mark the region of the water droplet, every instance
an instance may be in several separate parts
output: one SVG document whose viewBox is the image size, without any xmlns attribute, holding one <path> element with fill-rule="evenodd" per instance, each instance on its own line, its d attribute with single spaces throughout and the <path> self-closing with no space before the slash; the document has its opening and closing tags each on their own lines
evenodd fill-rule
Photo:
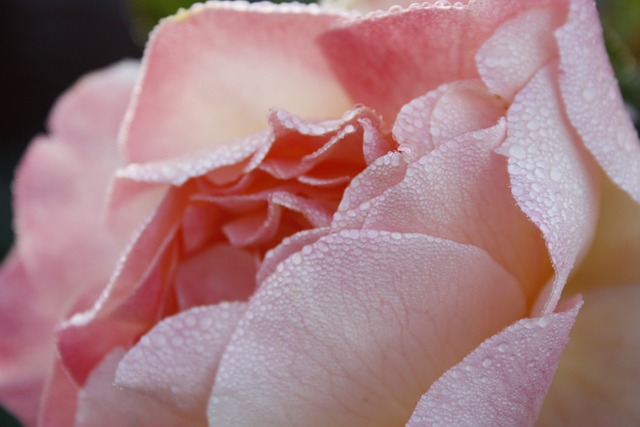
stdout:
<svg viewBox="0 0 640 427">
<path fill-rule="evenodd" d="M 487 358 L 483 360 L 482 365 L 484 368 L 488 368 L 492 365 L 493 361 L 489 358 Z"/>
<path fill-rule="evenodd" d="M 596 93 L 594 89 L 589 87 L 588 87 L 584 89 L 582 93 L 583 97 L 586 101 L 591 102 L 596 99 Z"/>
<path fill-rule="evenodd" d="M 524 159 L 526 156 L 526 152 L 522 146 L 516 145 L 514 145 L 509 148 L 509 155 L 512 157 L 516 159 Z"/>
<path fill-rule="evenodd" d="M 157 347 L 161 347 L 165 345 L 166 343 L 166 339 L 163 335 L 156 333 L 152 334 L 150 338 L 153 345 Z"/>
</svg>

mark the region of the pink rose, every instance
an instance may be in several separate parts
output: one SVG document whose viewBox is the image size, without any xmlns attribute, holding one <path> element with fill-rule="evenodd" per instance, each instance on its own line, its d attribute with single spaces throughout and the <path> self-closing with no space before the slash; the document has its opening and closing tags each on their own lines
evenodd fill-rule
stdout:
<svg viewBox="0 0 640 427">
<path fill-rule="evenodd" d="M 640 421 L 636 402 L 640 392 L 638 325 L 640 230 L 640 144 L 622 104 L 603 46 L 596 12 L 592 0 L 478 0 L 463 4 L 406 5 L 366 14 L 316 6 L 210 2 L 168 18 L 153 32 L 141 65 L 126 62 L 84 78 L 59 101 L 50 119 L 50 135 L 35 140 L 18 170 L 15 187 L 17 244 L 0 273 L 0 399 L 28 425 L 51 426 L 450 426 L 591 425 L 625 425 Z"/>
</svg>

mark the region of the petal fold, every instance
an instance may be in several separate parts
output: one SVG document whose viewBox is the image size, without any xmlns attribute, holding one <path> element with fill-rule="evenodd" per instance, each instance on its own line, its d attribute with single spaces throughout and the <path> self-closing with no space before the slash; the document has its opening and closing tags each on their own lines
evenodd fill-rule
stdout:
<svg viewBox="0 0 640 427">
<path fill-rule="evenodd" d="M 512 193 L 520 208 L 541 231 L 546 243 L 556 274 L 549 286 L 539 295 L 537 304 L 534 308 L 534 315 L 552 312 L 559 299 L 567 278 L 578 260 L 584 255 L 590 244 L 595 231 L 599 201 L 599 179 L 597 166 L 585 151 L 564 117 L 559 94 L 555 83 L 557 79 L 554 63 L 540 70 L 529 83 L 517 95 L 507 114 L 508 137 L 498 151 L 507 157 Z"/>
<path fill-rule="evenodd" d="M 527 308 L 514 278 L 480 249 L 423 235 L 350 230 L 344 230 L 337 234 L 324 237 L 287 258 L 262 285 L 252 299 L 221 361 L 208 410 L 210 424 L 218 426 L 258 425 L 265 426 L 385 426 L 406 422 L 419 397 L 438 376 L 482 341 L 522 315 Z"/>
<path fill-rule="evenodd" d="M 484 342 L 472 353 L 437 380 L 420 400 L 406 427 L 448 426 L 471 427 L 505 427 L 533 425 L 552 380 L 555 370 L 581 305 L 580 299 L 575 299 L 565 311 L 551 314 L 535 319 L 522 319 Z"/>
<path fill-rule="evenodd" d="M 244 303 L 224 304 L 194 308 L 165 319 L 144 336 L 124 357 L 118 365 L 115 378 L 115 384 L 144 394 L 166 404 L 199 424 L 206 425 L 206 407 L 221 356 L 246 307 Z"/>
<path fill-rule="evenodd" d="M 555 33 L 560 52 L 560 88 L 568 117 L 587 148 L 612 180 L 630 194 L 640 204 L 640 142 L 636 131 L 625 107 L 604 46 L 602 32 L 594 0 L 571 0 L 567 23 Z"/>
<path fill-rule="evenodd" d="M 125 157 L 128 162 L 144 162 L 166 159 L 235 140 L 255 133 L 266 128 L 269 108 L 281 108 L 311 118 L 337 117 L 349 107 L 349 102 L 338 82 L 334 78 L 321 52 L 314 43 L 314 39 L 345 13 L 329 12 L 315 5 L 276 5 L 268 3 L 252 4 L 241 2 L 209 2 L 197 5 L 164 20 L 152 33 L 145 55 L 139 90 L 128 114 L 128 123 L 123 134 Z"/>
</svg>

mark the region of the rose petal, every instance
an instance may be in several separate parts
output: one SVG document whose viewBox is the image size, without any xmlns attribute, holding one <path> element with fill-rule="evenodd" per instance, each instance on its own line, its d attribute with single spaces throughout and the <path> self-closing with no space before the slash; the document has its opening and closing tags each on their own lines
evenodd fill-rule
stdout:
<svg viewBox="0 0 640 427">
<path fill-rule="evenodd" d="M 491 127 L 496 124 L 503 115 L 506 109 L 504 102 L 488 92 L 484 86 L 478 81 L 462 81 L 449 84 L 447 88 L 439 98 L 434 106 L 429 122 L 425 124 L 429 129 L 433 139 L 434 146 L 436 147 L 448 140 L 458 137 L 466 133 Z"/>
<path fill-rule="evenodd" d="M 567 311 L 547 315 L 537 319 L 525 319 L 517 322 L 484 342 L 472 353 L 437 380 L 420 400 L 406 427 L 438 426 L 481 427 L 504 427 L 533 425 L 552 379 L 559 360 L 581 304 L 578 298 Z"/>
<path fill-rule="evenodd" d="M 181 310 L 185 310 L 192 307 L 217 303 L 221 301 L 232 301 L 247 300 L 254 291 L 256 284 L 256 262 L 254 256 L 241 249 L 228 245 L 214 245 L 183 260 L 177 269 L 174 288 L 177 295 L 178 303 Z"/>
<path fill-rule="evenodd" d="M 539 426 L 629 426 L 640 424 L 640 364 L 640 336 L 637 331 L 640 324 L 640 313 L 637 306 L 640 299 L 640 285 L 627 285 L 586 292 L 584 296 L 585 304 L 570 335 L 570 341 L 562 357 L 538 422 Z"/>
<path fill-rule="evenodd" d="M 593 160 L 582 150 L 569 125 L 565 122 L 556 86 L 557 72 L 552 64 L 539 71 L 516 97 L 507 114 L 508 137 L 498 151 L 507 157 L 512 193 L 521 209 L 542 232 L 556 273 L 553 281 L 539 296 L 534 314 L 552 312 L 558 300 L 568 276 L 578 259 L 588 247 L 595 230 L 599 199 L 598 172 Z"/>
<path fill-rule="evenodd" d="M 552 7 L 528 10 L 502 24 L 496 31 L 482 46 L 478 51 L 475 57 L 479 73 L 490 90 L 510 102 L 516 94 L 540 68 L 558 55 L 557 46 L 552 32 L 560 26 L 566 14 L 565 8 L 554 4 Z"/>
<path fill-rule="evenodd" d="M 164 311 L 171 311 L 173 302 L 169 296 L 172 270 L 167 271 L 167 266 L 173 266 L 177 252 L 177 244 L 173 239 L 179 225 L 190 191 L 189 187 L 182 187 L 173 190 L 154 214 L 151 221 L 143 228 L 122 257 L 111 280 L 92 308 L 84 312 L 79 312 L 62 324 L 57 334 L 60 355 L 71 376 L 82 385 L 93 368 L 112 347 L 128 345 L 161 317 Z M 95 336 L 101 336 L 100 340 L 96 341 Z"/>
<path fill-rule="evenodd" d="M 70 426 L 74 425 L 74 419 L 77 406 L 77 396 L 79 389 L 68 374 L 59 358 L 56 358 L 49 372 L 46 385 L 43 392 L 42 399 L 42 404 L 39 409 L 37 427 L 49 427 Z"/>
<path fill-rule="evenodd" d="M 54 342 L 52 334 L 56 324 L 71 309 L 81 305 L 104 285 L 118 256 L 120 236 L 106 233 L 101 214 L 111 171 L 117 164 L 116 135 L 133 87 L 138 66 L 133 60 L 87 75 L 59 99 L 49 119 L 50 137 L 40 136 L 33 141 L 18 169 L 14 186 L 17 243 L 14 251 L 4 262 L 0 276 L 0 324 L 4 330 L 0 347 L 0 394 L 4 403 L 28 425 L 34 425 L 39 399 L 53 356 Z M 71 204 L 76 208 L 71 213 L 68 208 Z"/>
<path fill-rule="evenodd" d="M 636 201 L 640 203 L 640 141 L 626 110 L 606 52 L 603 43 L 602 32 L 594 1 L 590 0 L 571 0 L 567 23 L 556 32 L 556 37 L 560 51 L 560 88 L 568 117 L 586 146 L 611 179 L 631 195 Z"/>
<path fill-rule="evenodd" d="M 499 263 L 516 277 L 522 286 L 525 297 L 528 301 L 533 301 L 541 285 L 551 274 L 547 253 L 539 232 L 515 204 L 509 190 L 509 178 L 504 158 L 493 150 L 504 141 L 506 127 L 503 119 L 498 125 L 485 130 L 473 132 L 442 144 L 409 166 L 402 182 L 385 191 L 381 196 L 369 201 L 371 208 L 364 212 L 357 211 L 358 216 L 364 217 L 361 228 L 390 231 L 422 233 L 480 247 L 485 250 Z"/>
<path fill-rule="evenodd" d="M 19 166 L 14 187 L 15 225 L 18 238 L 18 250 L 34 285 L 40 288 L 52 305 L 61 308 L 69 301 L 73 301 L 75 292 L 84 292 L 87 288 L 103 285 L 117 259 L 123 238 L 99 231 L 105 229 L 102 215 L 111 173 L 117 165 L 117 122 L 122 119 L 133 87 L 138 67 L 136 62 L 124 62 L 83 78 L 60 99 L 51 115 L 50 122 L 51 137 L 36 137 Z"/>
<path fill-rule="evenodd" d="M 221 361 L 208 411 L 210 425 L 313 426 L 382 426 L 406 421 L 419 397 L 444 370 L 489 336 L 524 313 L 524 303 L 517 282 L 480 249 L 422 235 L 345 230 L 338 234 L 327 236 L 284 261 L 255 294 Z"/>
<path fill-rule="evenodd" d="M 123 135 L 125 153 L 128 161 L 137 162 L 165 159 L 234 140 L 254 133 L 266 127 L 266 116 L 270 108 L 277 107 L 308 117 L 336 117 L 349 106 L 348 100 L 329 69 L 319 49 L 315 48 L 313 40 L 342 15 L 324 10 L 317 6 L 260 4 L 252 5 L 241 2 L 210 2 L 190 8 L 164 20 L 152 34 L 146 53 L 140 91 L 129 113 L 129 123 Z"/>
<path fill-rule="evenodd" d="M 165 319 L 144 336 L 139 343 L 130 350 L 119 363 L 115 378 L 116 385 L 140 392 L 174 407 L 176 412 L 192 417 L 201 424 L 206 425 L 206 407 L 221 356 L 246 307 L 245 303 L 234 303 L 194 308 Z"/>
<path fill-rule="evenodd" d="M 373 108 L 391 122 L 404 104 L 446 82 L 479 78 L 474 61 L 474 55 L 480 46 L 495 30 L 501 24 L 515 14 L 532 7 L 558 3 L 551 0 L 476 0 L 467 6 L 453 7 L 447 2 L 415 4 L 407 9 L 393 8 L 387 13 L 375 13 L 364 19 L 355 19 L 321 36 L 320 43 L 337 75 L 353 100 Z"/>
<path fill-rule="evenodd" d="M 376 10 L 381 10 L 385 11 L 394 6 L 408 7 L 415 2 L 412 0 L 321 0 L 320 4 L 328 6 L 337 7 L 364 12 L 368 12 Z M 468 0 L 464 2 L 468 4 Z"/>
<path fill-rule="evenodd" d="M 117 387 L 114 383 L 116 369 L 125 352 L 122 348 L 114 348 L 91 373 L 84 388 L 79 393 L 74 427 L 132 426 L 141 427 L 161 427 L 206 426 L 206 424 L 198 424 L 189 418 L 185 418 L 168 407 L 142 394 Z"/>
<path fill-rule="evenodd" d="M 334 223 L 342 221 L 344 212 L 357 208 L 364 205 L 363 210 L 368 210 L 367 202 L 381 194 L 389 188 L 401 181 L 405 175 L 407 167 L 407 163 L 403 155 L 397 152 L 391 152 L 386 155 L 378 159 L 353 179 L 345 191 L 337 212 L 334 216 Z"/>
</svg>

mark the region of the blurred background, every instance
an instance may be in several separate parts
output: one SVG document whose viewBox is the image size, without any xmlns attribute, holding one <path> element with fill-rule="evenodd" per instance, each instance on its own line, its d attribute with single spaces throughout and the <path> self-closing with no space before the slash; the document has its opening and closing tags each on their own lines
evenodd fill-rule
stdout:
<svg viewBox="0 0 640 427">
<path fill-rule="evenodd" d="M 122 58 L 140 57 L 147 34 L 160 17 L 168 15 L 195 2 L 188 0 L 0 0 L 0 49 L 3 59 L 0 69 L 0 85 L 3 95 L 0 106 L 0 258 L 4 258 L 13 241 L 11 225 L 11 183 L 14 170 L 28 143 L 34 135 L 44 132 L 47 115 L 56 98 L 80 76 L 89 71 L 103 67 Z M 640 118 L 640 0 L 598 0 L 608 49 L 624 96 L 638 129 Z M 0 408 L 0 427 L 16 427 L 21 425 Z"/>
</svg>

